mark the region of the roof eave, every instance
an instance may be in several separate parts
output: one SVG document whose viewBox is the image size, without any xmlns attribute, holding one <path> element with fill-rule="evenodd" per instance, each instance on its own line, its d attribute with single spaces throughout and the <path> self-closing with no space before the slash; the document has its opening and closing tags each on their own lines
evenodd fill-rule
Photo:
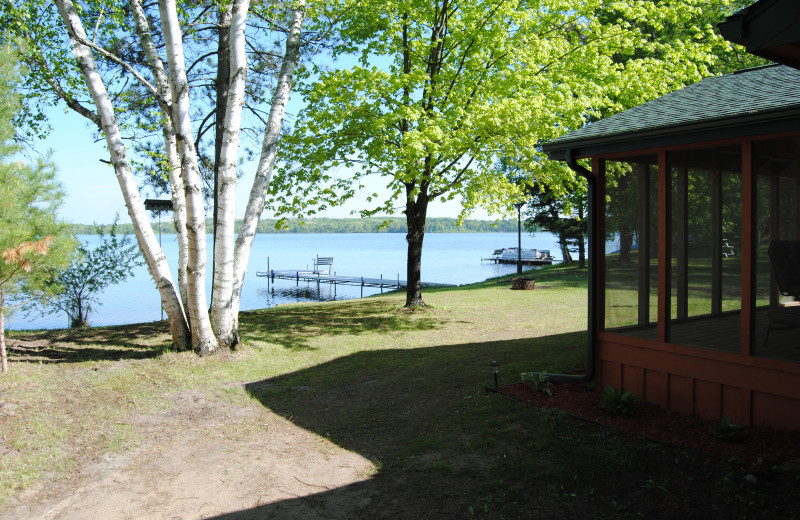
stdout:
<svg viewBox="0 0 800 520">
<path fill-rule="evenodd" d="M 748 137 L 800 130 L 800 105 L 786 109 L 714 120 L 696 123 L 628 132 L 618 134 L 546 143 L 541 147 L 551 160 L 565 161 L 570 153 L 575 157 L 581 158 L 599 155 L 617 154 L 700 143 Z"/>
</svg>

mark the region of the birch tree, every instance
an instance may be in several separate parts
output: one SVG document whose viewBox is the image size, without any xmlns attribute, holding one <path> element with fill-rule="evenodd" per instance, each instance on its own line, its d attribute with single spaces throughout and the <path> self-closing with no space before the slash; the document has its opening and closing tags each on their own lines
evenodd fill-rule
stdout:
<svg viewBox="0 0 800 520">
<path fill-rule="evenodd" d="M 55 0 L 48 2 L 19 2 L 4 6 L 2 13 L 14 33 L 29 40 L 23 52 L 36 80 L 27 86 L 35 96 L 54 96 L 95 125 L 104 138 L 144 258 L 163 300 L 176 346 L 190 345 L 201 355 L 238 344 L 238 309 L 250 249 L 275 161 L 286 106 L 303 45 L 314 44 L 314 39 L 301 40 L 307 5 L 302 1 L 257 6 L 259 21 L 269 23 L 274 37 L 284 39 L 283 53 L 273 57 L 281 64 L 275 75 L 271 107 L 261 130 L 262 152 L 238 241 L 234 241 L 233 222 L 243 108 L 248 87 L 258 89 L 248 82 L 248 51 L 259 54 L 259 47 L 247 39 L 246 30 L 251 8 L 248 0 L 225 3 L 178 4 L 175 0 L 159 0 L 157 7 L 137 0 L 114 2 Z M 216 114 L 217 153 L 217 238 L 214 250 L 213 293 L 210 310 L 206 293 L 206 222 L 196 119 L 210 103 L 192 87 L 194 68 L 214 53 L 213 48 L 204 54 L 200 46 L 209 42 L 200 24 L 216 13 L 230 21 L 226 35 L 230 73 L 222 80 L 224 115 Z M 127 132 L 135 141 L 153 143 L 153 121 L 159 121 L 161 138 L 158 143 L 163 171 L 159 175 L 169 180 L 180 252 L 177 287 L 149 224 L 135 180 L 134 169 L 124 138 Z M 194 61 L 187 60 L 187 44 L 193 49 Z M 198 125 L 207 130 L 207 116 Z M 61 21 L 54 20 L 53 3 Z M 83 102 L 90 95 L 91 103 Z"/>
</svg>

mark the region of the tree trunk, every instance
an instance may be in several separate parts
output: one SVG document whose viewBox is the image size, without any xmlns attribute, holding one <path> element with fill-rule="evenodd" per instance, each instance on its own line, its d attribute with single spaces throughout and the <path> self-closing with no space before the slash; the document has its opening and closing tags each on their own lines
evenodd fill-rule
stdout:
<svg viewBox="0 0 800 520">
<path fill-rule="evenodd" d="M 407 185 L 407 203 L 406 207 L 407 233 L 406 239 L 408 244 L 407 257 L 407 285 L 406 308 L 425 307 L 421 291 L 421 265 L 422 251 L 425 229 L 428 198 L 426 190 L 421 190 L 414 201 L 411 191 Z"/>
<path fill-rule="evenodd" d="M 245 33 L 247 12 L 249 8 L 249 0 L 238 0 L 232 7 L 230 19 L 230 74 L 227 91 L 227 103 L 224 120 L 217 119 L 217 128 L 222 130 L 222 137 L 219 149 L 219 160 L 216 166 L 217 177 L 216 206 L 217 219 L 215 233 L 213 285 L 211 307 L 211 323 L 220 346 L 226 348 L 235 347 L 239 340 L 233 315 L 234 264 L 236 170 L 247 72 L 247 63 Z"/>
<path fill-rule="evenodd" d="M 618 262 L 624 265 L 627 265 L 631 263 L 630 256 L 633 244 L 633 233 L 627 230 L 621 230 L 620 235 L 620 248 Z"/>
<path fill-rule="evenodd" d="M 219 169 L 222 163 L 221 159 L 224 137 L 229 91 L 231 81 L 230 64 L 232 50 L 230 45 L 231 31 L 231 21 L 233 10 L 233 1 L 220 8 L 218 15 L 217 38 L 217 73 L 214 84 L 216 97 L 214 114 L 215 128 L 213 174 L 213 245 L 216 251 L 218 232 L 218 200 L 220 187 L 219 178 Z M 212 258 L 212 273 L 216 273 L 216 253 Z M 214 284 L 212 283 L 211 301 L 214 306 Z M 212 325 L 216 329 L 212 315 Z"/>
<path fill-rule="evenodd" d="M 112 163 L 133 225 L 139 247 L 145 259 L 148 269 L 156 284 L 169 320 L 174 346 L 179 349 L 185 348 L 188 337 L 188 326 L 183 316 L 182 307 L 175 288 L 166 258 L 158 243 L 148 219 L 131 169 L 110 98 L 89 49 L 77 40 L 86 41 L 86 34 L 71 0 L 54 0 L 70 35 L 73 51 L 85 82 L 100 116 L 102 128 L 110 154 Z"/>
<path fill-rule="evenodd" d="M 301 1 L 293 13 L 293 17 L 286 43 L 286 48 L 273 98 L 263 141 L 261 155 L 245 213 L 236 242 L 235 251 L 233 289 L 231 311 L 233 319 L 233 332 L 238 338 L 238 316 L 241 298 L 241 293 L 252 244 L 264 205 L 279 147 L 281 127 L 292 88 L 294 71 L 300 59 L 301 29 L 305 18 L 305 2 Z"/>
<path fill-rule="evenodd" d="M 586 250 L 585 241 L 585 235 L 581 234 L 579 237 L 578 247 L 579 259 L 578 263 L 578 267 L 582 269 L 584 268 L 586 263 L 585 260 L 586 253 L 585 248 Z"/>
<path fill-rule="evenodd" d="M 188 261 L 188 241 L 186 233 L 186 207 L 183 181 L 180 175 L 180 161 L 177 149 L 177 141 L 172 120 L 169 83 L 163 63 L 152 37 L 152 33 L 148 20 L 139 0 L 130 0 L 131 9 L 136 25 L 136 30 L 160 95 L 163 115 L 162 122 L 162 134 L 164 138 L 165 148 L 169 171 L 168 175 L 171 189 L 173 220 L 178 246 L 178 287 L 183 308 L 181 312 L 189 327 L 192 327 L 185 312 L 188 307 L 187 269 Z"/>
<path fill-rule="evenodd" d="M 5 340 L 4 320 L 5 318 L 5 295 L 4 290 L 0 289 L 0 364 L 2 373 L 6 373 L 8 369 L 6 345 Z"/>
<path fill-rule="evenodd" d="M 573 262 L 573 260 L 569 251 L 567 239 L 561 234 L 559 234 L 559 245 L 561 250 L 562 256 L 562 264 L 569 264 Z"/>
<path fill-rule="evenodd" d="M 217 351 L 217 342 L 212 329 L 208 312 L 205 283 L 207 262 L 206 255 L 205 216 L 199 167 L 192 137 L 189 90 L 186 74 L 181 32 L 174 0 L 158 0 L 169 68 L 173 121 L 175 127 L 186 202 L 186 226 L 189 245 L 187 266 L 188 312 L 192 326 L 191 331 L 193 349 L 200 355 L 206 355 Z"/>
</svg>

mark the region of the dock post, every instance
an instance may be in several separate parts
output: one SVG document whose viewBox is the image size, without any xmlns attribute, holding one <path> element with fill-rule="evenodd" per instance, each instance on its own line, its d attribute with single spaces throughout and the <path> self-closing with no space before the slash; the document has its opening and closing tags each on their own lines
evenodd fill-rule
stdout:
<svg viewBox="0 0 800 520">
<path fill-rule="evenodd" d="M 269 257 L 267 257 L 267 270 L 268 274 L 270 272 Z M 269 290 L 270 280 L 270 279 L 271 278 L 267 277 L 268 286 L 268 290 Z"/>
<path fill-rule="evenodd" d="M 363 277 L 361 277 L 361 298 L 363 298 L 363 295 L 364 281 Z"/>
<path fill-rule="evenodd" d="M 299 271 L 296 271 L 296 285 L 299 286 Z"/>
<path fill-rule="evenodd" d="M 381 293 L 382 295 L 383 289 L 383 279 L 382 274 L 380 275 L 381 281 L 380 285 Z"/>
</svg>

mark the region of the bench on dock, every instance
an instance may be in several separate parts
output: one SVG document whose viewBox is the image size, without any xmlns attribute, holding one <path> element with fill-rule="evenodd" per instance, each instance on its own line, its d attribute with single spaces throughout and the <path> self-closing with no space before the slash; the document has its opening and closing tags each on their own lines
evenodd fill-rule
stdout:
<svg viewBox="0 0 800 520">
<path fill-rule="evenodd" d="M 330 275 L 332 272 L 333 257 L 321 257 L 317 256 L 313 261 L 314 269 L 314 274 L 320 274 L 324 271 L 319 267 L 323 266 L 327 266 L 326 274 Z"/>
</svg>

